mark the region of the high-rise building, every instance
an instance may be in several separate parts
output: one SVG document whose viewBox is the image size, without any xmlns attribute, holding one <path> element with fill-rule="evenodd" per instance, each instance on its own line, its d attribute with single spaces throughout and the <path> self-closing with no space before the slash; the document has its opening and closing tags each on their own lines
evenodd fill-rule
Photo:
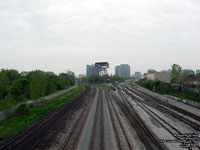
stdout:
<svg viewBox="0 0 200 150">
<path fill-rule="evenodd" d="M 130 76 L 130 66 L 127 64 L 122 64 L 120 65 L 115 67 L 115 74 L 116 76 L 129 78 Z"/>
<path fill-rule="evenodd" d="M 95 65 L 87 65 L 86 72 L 87 77 L 94 75 L 99 75 L 99 71 L 98 68 L 95 67 Z"/>
<path fill-rule="evenodd" d="M 115 75 L 118 76 L 119 76 L 119 72 L 120 66 L 116 66 L 115 69 Z"/>
<path fill-rule="evenodd" d="M 141 79 L 142 75 L 141 72 L 135 72 L 135 73 L 134 77 L 140 79 Z"/>
</svg>

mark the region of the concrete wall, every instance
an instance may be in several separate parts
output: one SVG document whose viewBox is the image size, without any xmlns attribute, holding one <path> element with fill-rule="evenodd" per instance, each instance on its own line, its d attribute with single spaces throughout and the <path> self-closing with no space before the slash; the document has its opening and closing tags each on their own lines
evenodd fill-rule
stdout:
<svg viewBox="0 0 200 150">
<path fill-rule="evenodd" d="M 155 73 L 155 80 L 158 80 L 166 83 L 170 83 L 170 73 L 162 73 L 158 72 L 160 73 Z"/>
<path fill-rule="evenodd" d="M 170 83 L 170 73 L 158 72 L 154 73 L 148 73 L 147 75 L 147 79 L 150 80 L 154 80 L 155 81 L 156 80 L 161 81 L 166 83 Z"/>
<path fill-rule="evenodd" d="M 165 96 L 177 101 L 190 105 L 196 107 L 200 109 L 200 103 L 190 100 L 188 100 L 176 97 L 169 95 L 165 95 Z"/>
<path fill-rule="evenodd" d="M 150 80 L 155 80 L 155 73 L 148 73 L 147 75 L 147 79 Z"/>
</svg>

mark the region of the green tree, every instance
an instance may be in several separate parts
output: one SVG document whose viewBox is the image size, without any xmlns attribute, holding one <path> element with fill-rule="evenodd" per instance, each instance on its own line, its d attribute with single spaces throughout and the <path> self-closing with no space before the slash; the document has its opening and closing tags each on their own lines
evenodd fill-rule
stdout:
<svg viewBox="0 0 200 150">
<path fill-rule="evenodd" d="M 184 71 L 183 74 L 183 82 L 181 83 L 186 84 L 187 84 L 188 80 L 189 80 L 190 74 L 188 71 Z"/>
<path fill-rule="evenodd" d="M 10 85 L 14 83 L 15 81 L 21 77 L 20 73 L 16 70 L 12 69 L 8 70 L 6 70 L 8 78 L 9 78 L 9 83 Z"/>
<path fill-rule="evenodd" d="M 0 72 L 0 98 L 5 98 L 6 94 L 7 96 L 11 85 L 19 78 L 20 78 L 20 73 L 19 75 L 18 71 L 13 69 L 9 70 L 2 69 Z"/>
<path fill-rule="evenodd" d="M 11 94 L 12 97 L 16 100 L 17 100 L 21 97 L 23 90 L 22 92 L 22 87 L 20 83 L 18 82 L 16 82 L 10 87 L 9 94 Z"/>
<path fill-rule="evenodd" d="M 67 74 L 65 73 L 60 73 L 59 75 L 59 79 L 63 81 L 64 85 L 63 83 L 64 87 L 62 88 L 64 88 L 69 85 L 70 85 L 69 78 Z"/>
<path fill-rule="evenodd" d="M 62 87 L 65 88 L 71 85 L 74 85 L 75 83 L 75 77 L 74 73 L 70 74 L 72 73 L 68 74 L 70 73 L 60 73 L 58 77 L 58 80 L 60 80 L 59 83 L 62 83 Z"/>
<path fill-rule="evenodd" d="M 56 83 L 57 77 L 53 72 L 46 72 L 47 81 L 47 85 L 45 94 L 47 95 L 52 93 L 56 91 L 57 89 Z"/>
<path fill-rule="evenodd" d="M 56 82 L 57 90 L 59 90 L 64 89 L 65 85 L 63 80 L 59 78 L 58 78 Z"/>
<path fill-rule="evenodd" d="M 9 79 L 7 75 L 5 70 L 1 70 L 0 73 L 0 98 L 4 98 L 7 94 L 9 85 Z"/>
<path fill-rule="evenodd" d="M 19 82 L 21 86 L 22 90 L 22 93 L 23 97 L 27 97 L 26 98 L 30 97 L 30 81 L 26 78 L 28 77 L 22 77 L 15 82 Z"/>
<path fill-rule="evenodd" d="M 179 65 L 175 64 L 174 64 L 170 67 L 172 67 L 171 78 L 171 83 L 179 83 L 179 79 L 181 70 L 182 69 Z"/>
<path fill-rule="evenodd" d="M 18 79 L 10 88 L 10 92 L 9 92 L 13 98 L 18 100 L 20 98 L 28 98 L 30 95 L 30 83 L 26 77 L 22 77 Z"/>
<path fill-rule="evenodd" d="M 74 73 L 67 76 L 69 76 L 70 85 L 75 85 L 75 77 Z"/>
<path fill-rule="evenodd" d="M 30 82 L 30 95 L 32 99 L 33 97 L 33 99 L 41 97 L 45 95 L 46 91 L 47 84 L 48 82 L 47 83 L 47 78 L 44 72 L 39 70 L 35 70 L 37 71 L 33 71 L 28 74 L 28 78 Z"/>
</svg>

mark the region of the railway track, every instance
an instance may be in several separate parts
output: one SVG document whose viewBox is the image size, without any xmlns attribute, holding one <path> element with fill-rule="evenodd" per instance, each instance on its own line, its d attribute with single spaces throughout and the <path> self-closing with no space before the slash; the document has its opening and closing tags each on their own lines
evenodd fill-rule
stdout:
<svg viewBox="0 0 200 150">
<path fill-rule="evenodd" d="M 85 91 L 81 93 L 73 99 L 60 107 L 57 109 L 49 113 L 33 124 L 29 127 L 24 130 L 20 133 L 7 141 L 5 144 L 0 147 L 0 150 L 7 149 L 11 150 L 14 149 L 21 149 L 19 150 L 27 149 L 31 149 L 38 148 L 38 146 L 36 146 L 36 143 L 41 143 L 45 146 L 42 147 L 46 147 L 47 146 L 49 141 L 46 141 L 44 144 L 43 141 L 41 139 L 43 136 L 48 134 L 53 127 L 54 127 L 55 130 L 56 125 L 59 121 L 61 119 L 67 114 L 69 113 L 72 108 L 76 108 L 75 107 L 80 105 L 82 101 L 80 101 L 80 99 L 88 95 L 90 88 L 91 87 L 87 86 L 86 87 Z"/>
<path fill-rule="evenodd" d="M 108 104 L 108 108 L 111 118 L 112 125 L 114 129 L 116 137 L 116 138 L 118 145 L 118 149 L 134 149 L 132 145 L 131 144 L 131 143 L 128 138 L 128 136 L 122 123 L 119 115 L 113 103 L 113 99 L 115 99 L 106 91 L 105 90 L 105 94 Z"/>
<path fill-rule="evenodd" d="M 199 116 L 189 112 L 185 110 L 171 104 L 161 100 L 146 93 L 139 90 L 135 88 L 131 88 L 127 86 L 126 86 L 128 89 L 135 93 L 136 93 L 142 97 L 142 98 L 154 101 L 159 104 L 163 106 L 167 107 L 180 113 L 190 117 L 198 121 L 200 121 L 200 117 Z"/>
<path fill-rule="evenodd" d="M 88 95 L 90 95 L 88 92 L 88 94 L 83 96 L 83 97 L 80 98 L 84 100 L 80 100 L 80 103 L 76 104 L 78 105 L 73 105 L 68 111 L 66 114 L 61 117 L 57 123 L 53 125 L 51 129 L 47 132 L 33 145 L 32 149 L 48 149 L 51 145 L 51 143 L 55 140 L 55 136 L 56 134 L 64 129 L 66 125 L 66 122 L 72 122 L 69 120 L 73 119 L 71 118 L 77 111 L 77 110 L 81 109 L 83 106 L 84 105 L 88 103 L 86 100 L 88 99 Z"/>
<path fill-rule="evenodd" d="M 133 100 L 149 115 L 161 125 L 172 135 L 177 134 L 175 133 L 181 134 L 181 132 L 171 125 L 166 121 L 159 116 L 145 105 L 142 101 L 142 100 L 137 97 L 133 96 L 135 95 L 128 94 L 132 99 Z"/>
<path fill-rule="evenodd" d="M 160 111 L 173 117 L 181 121 L 195 129 L 195 130 L 200 131 L 200 125 L 195 122 L 194 122 L 179 114 L 174 112 L 175 111 L 170 111 L 172 110 L 168 109 L 162 105 L 161 105 L 155 101 L 150 99 L 146 100 L 148 99 L 143 99 L 143 98 L 139 101 L 141 101 L 149 106 L 154 108 Z M 124 88 L 125 92 L 131 96 L 135 98 L 136 96 L 133 95 L 127 91 L 128 90 Z M 128 89 L 129 90 L 134 94 L 137 95 L 139 94 L 137 93 L 132 90 Z M 140 98 L 140 95 L 139 96 Z"/>
<path fill-rule="evenodd" d="M 69 149 L 72 150 L 76 149 L 78 145 L 81 135 L 86 124 L 87 119 L 93 103 L 96 93 L 96 89 L 95 87 L 92 95 L 90 98 L 89 103 L 81 113 L 81 114 L 73 126 L 65 141 L 62 145 L 60 149 L 61 150 Z"/>
<path fill-rule="evenodd" d="M 152 107 L 162 112 L 177 118 L 177 119 L 185 121 L 187 124 L 200 129 L 195 123 L 180 115 L 171 110 L 166 106 L 156 102 L 158 100 L 148 100 L 137 93 L 140 93 L 128 87 L 117 87 L 119 95 L 113 92 L 110 92 L 106 89 L 99 87 L 94 87 L 86 86 L 86 90 L 70 101 L 63 105 L 59 108 L 51 112 L 16 136 L 12 138 L 6 143 L 0 147 L 0 150 L 7 149 L 11 149 L 22 150 L 58 148 L 60 150 L 68 149 L 73 150 L 78 149 L 83 147 L 92 150 L 94 149 L 101 150 L 114 147 L 118 149 L 134 149 L 140 146 L 149 150 L 163 150 L 167 149 L 164 143 L 161 143 L 157 136 L 151 131 L 131 104 L 131 99 L 147 113 L 152 118 L 157 122 L 175 138 L 174 134 L 182 134 L 177 128 L 171 125 L 157 114 L 149 107 Z M 127 125 L 132 130 L 134 130 L 134 135 L 137 135 L 139 142 L 144 143 L 141 145 L 135 145 L 130 137 L 129 130 L 126 129 Z M 56 135 L 61 135 L 61 141 L 54 141 L 57 139 Z M 106 135 L 108 130 L 113 134 Z M 113 143 L 113 135 L 115 135 L 115 140 Z M 110 138 L 112 142 L 106 141 Z M 122 120 L 124 116 L 126 120 Z M 109 117 L 105 116 L 109 114 Z M 111 127 L 109 123 L 112 123 Z M 87 135 L 89 130 L 89 136 Z M 118 112 L 120 108 L 120 113 Z M 121 111 L 123 115 L 121 116 Z"/>
<path fill-rule="evenodd" d="M 102 96 L 102 90 L 103 89 L 99 88 L 100 91 L 99 92 L 98 101 L 96 106 L 96 110 L 93 124 L 91 136 L 89 145 L 89 149 L 91 150 L 98 149 L 103 150 L 105 149 L 104 136 L 104 118 L 103 114 L 104 112 Z"/>
<path fill-rule="evenodd" d="M 175 138 L 176 138 L 176 139 L 181 141 L 182 140 L 175 135 L 181 135 L 184 133 L 182 133 L 177 129 L 173 126 L 168 123 L 168 122 L 163 119 L 158 115 L 146 106 L 139 98 L 134 96 L 130 94 L 128 94 L 137 104 L 139 106 L 149 115 L 163 127 Z M 191 148 L 187 148 L 191 150 L 193 149 Z"/>
<path fill-rule="evenodd" d="M 118 89 L 119 93 L 122 101 L 118 100 L 120 99 L 115 95 L 112 95 L 116 98 L 115 99 L 119 106 L 122 110 L 128 119 L 135 130 L 137 134 L 140 139 L 144 144 L 146 148 L 146 149 L 151 150 L 159 150 L 168 149 L 164 146 L 166 145 L 161 144 L 157 138 L 147 127 L 143 121 L 133 108 L 129 101 L 126 98 L 120 90 L 118 87 Z"/>
</svg>

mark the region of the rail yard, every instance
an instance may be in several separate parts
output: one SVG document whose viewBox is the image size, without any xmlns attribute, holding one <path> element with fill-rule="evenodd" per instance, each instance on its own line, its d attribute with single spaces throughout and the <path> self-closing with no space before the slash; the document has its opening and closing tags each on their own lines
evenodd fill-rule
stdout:
<svg viewBox="0 0 200 150">
<path fill-rule="evenodd" d="M 200 37 L 200 0 L 94 0 L 0 0 L 0 137 L 0 150 L 200 150 Z"/>
<path fill-rule="evenodd" d="M 85 90 L 73 99 L 65 104 L 61 107 L 51 112 L 29 127 L 25 129 L 20 133 L 7 141 L 5 144 L 0 146 L 0 149 L 14 149 L 18 150 L 37 149 L 63 150 L 67 149 L 98 150 L 112 150 L 123 149 L 146 150 L 189 149 L 200 149 L 199 145 L 200 135 L 200 118 L 199 109 L 177 102 L 175 106 L 170 100 L 163 100 L 146 91 L 136 87 L 131 87 L 127 84 L 124 83 L 117 86 L 115 91 L 103 87 L 91 85 L 86 85 Z"/>
</svg>

